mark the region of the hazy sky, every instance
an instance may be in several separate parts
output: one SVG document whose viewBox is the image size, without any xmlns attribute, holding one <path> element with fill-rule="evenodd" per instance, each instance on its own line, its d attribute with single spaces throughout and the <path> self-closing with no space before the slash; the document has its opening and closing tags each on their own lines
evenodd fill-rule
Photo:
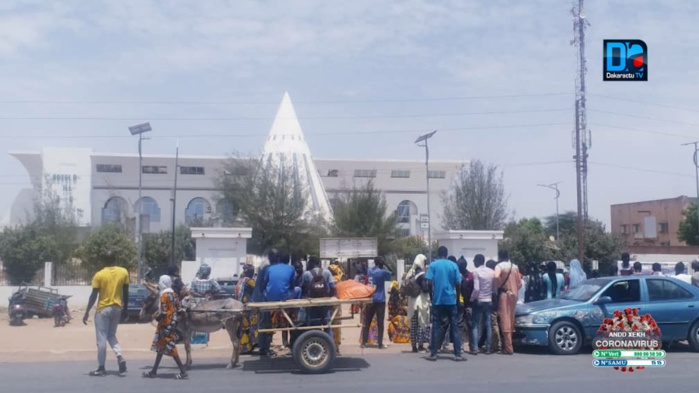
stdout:
<svg viewBox="0 0 699 393">
<path fill-rule="evenodd" d="M 422 159 L 424 152 L 412 143 L 418 135 L 436 129 L 440 130 L 431 142 L 432 157 L 453 160 L 484 159 L 502 167 L 511 206 L 518 216 L 545 216 L 554 212 L 553 192 L 535 184 L 562 181 L 561 211 L 575 208 L 575 185 L 572 142 L 577 49 L 569 44 L 573 37 L 571 1 L 486 1 L 356 0 L 350 1 L 86 1 L 2 0 L 0 6 L 0 140 L 5 151 L 38 150 L 44 147 L 91 147 L 97 152 L 136 153 L 136 139 L 129 136 L 127 126 L 149 120 L 155 130 L 144 146 L 145 153 L 172 153 L 179 136 L 183 155 L 260 151 L 283 91 L 289 91 L 314 156 L 328 158 Z M 699 79 L 699 29 L 696 24 L 699 1 L 588 1 L 586 14 L 591 24 L 587 31 L 589 129 L 593 130 L 589 177 L 590 216 L 609 222 L 609 204 L 696 194 L 690 148 L 679 145 L 699 138 L 699 101 L 696 84 Z M 648 45 L 649 82 L 602 82 L 602 40 L 613 38 L 643 39 Z M 0 157 L 0 212 L 5 212 L 19 189 L 28 186 L 27 174 L 15 159 L 4 153 Z"/>
</svg>

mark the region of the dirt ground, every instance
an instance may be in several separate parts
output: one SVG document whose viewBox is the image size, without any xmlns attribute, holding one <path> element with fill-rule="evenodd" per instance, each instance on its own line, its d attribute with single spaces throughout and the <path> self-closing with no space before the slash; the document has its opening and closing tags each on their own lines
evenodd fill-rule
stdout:
<svg viewBox="0 0 699 393">
<path fill-rule="evenodd" d="M 91 314 L 87 327 L 81 321 L 84 310 L 70 310 L 74 319 L 64 327 L 53 327 L 53 319 L 27 319 L 24 326 L 9 326 L 7 310 L 0 310 L 0 362 L 73 361 L 96 359 L 95 331 Z M 119 326 L 117 335 L 126 359 L 151 359 L 154 355 L 149 349 L 156 327 L 147 323 L 126 323 Z M 342 329 L 342 344 L 340 348 L 343 355 L 356 355 L 364 353 L 391 353 L 411 350 L 408 344 L 391 344 L 387 350 L 382 351 L 372 348 L 362 350 L 359 346 L 360 329 L 353 327 Z M 193 358 L 226 358 L 230 356 L 232 347 L 226 331 L 222 330 L 218 333 L 211 334 L 208 345 L 193 345 Z M 286 353 L 281 348 L 281 334 L 274 334 L 273 345 L 278 347 L 274 349 L 281 354 Z M 354 321 L 348 320 L 342 323 L 353 324 L 359 321 L 356 315 Z M 108 359 L 114 359 L 113 354 L 108 354 Z M 181 354 L 185 349 L 180 348 Z M 349 315 L 348 311 L 343 315 Z"/>
</svg>

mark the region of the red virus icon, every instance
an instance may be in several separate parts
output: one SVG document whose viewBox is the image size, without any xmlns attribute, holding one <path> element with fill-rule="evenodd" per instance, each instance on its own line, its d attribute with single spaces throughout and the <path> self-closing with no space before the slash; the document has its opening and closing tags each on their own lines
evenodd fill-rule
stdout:
<svg viewBox="0 0 699 393">
<path fill-rule="evenodd" d="M 650 314 L 640 315 L 638 309 L 627 308 L 622 312 L 618 310 L 614 311 L 613 318 L 605 318 L 597 333 L 600 336 L 608 336 L 608 332 L 645 332 L 647 341 L 657 340 L 658 344 L 657 347 L 635 348 L 624 348 L 627 350 L 653 350 L 660 349 L 662 345 L 660 340 L 661 332 L 655 321 Z M 646 369 L 642 366 L 633 367 L 629 366 L 627 367 L 614 367 L 615 370 L 632 373 L 636 371 Z M 597 349 L 611 349 L 606 347 L 600 347 Z M 612 348 L 616 350 L 622 348 Z"/>
</svg>

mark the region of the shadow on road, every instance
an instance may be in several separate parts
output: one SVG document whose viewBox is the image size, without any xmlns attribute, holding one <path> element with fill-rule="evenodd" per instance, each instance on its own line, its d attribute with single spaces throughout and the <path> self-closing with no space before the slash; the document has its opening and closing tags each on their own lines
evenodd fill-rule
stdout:
<svg viewBox="0 0 699 393">
<path fill-rule="evenodd" d="M 266 358 L 247 361 L 243 362 L 243 366 L 242 371 L 263 374 L 267 373 L 271 374 L 282 373 L 299 374 L 301 373 L 291 357 L 279 357 L 277 358 Z M 338 357 L 335 361 L 330 373 L 339 372 L 355 372 L 371 367 L 364 359 L 348 357 Z"/>
</svg>

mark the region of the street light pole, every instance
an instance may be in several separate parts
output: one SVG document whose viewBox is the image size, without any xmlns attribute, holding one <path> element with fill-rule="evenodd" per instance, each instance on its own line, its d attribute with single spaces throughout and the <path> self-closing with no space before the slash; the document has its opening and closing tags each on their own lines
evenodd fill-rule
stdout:
<svg viewBox="0 0 699 393">
<path fill-rule="evenodd" d="M 179 138 L 177 142 L 175 161 L 175 168 L 174 181 L 172 203 L 172 212 L 171 235 L 171 264 L 175 264 L 175 258 L 176 252 L 175 248 L 176 244 L 176 207 L 177 183 L 179 168 L 178 159 L 179 161 Z"/>
<path fill-rule="evenodd" d="M 551 189 L 555 191 L 556 193 L 555 199 L 556 203 L 556 241 L 559 241 L 560 237 L 559 222 L 559 202 L 560 192 L 557 185 L 563 183 L 559 181 L 559 182 L 554 183 L 547 185 L 543 184 L 539 184 L 536 186 L 538 186 Z"/>
<path fill-rule="evenodd" d="M 432 261 L 432 253 L 431 230 L 431 218 L 430 195 L 430 184 L 429 161 L 429 156 L 428 139 L 432 137 L 438 131 L 437 130 L 423 135 L 418 138 L 415 142 L 419 146 L 425 146 L 426 162 L 426 181 L 427 203 L 427 208 L 428 226 L 427 230 L 428 244 L 428 263 Z M 419 142 L 424 142 L 424 145 L 420 145 Z"/>
<path fill-rule="evenodd" d="M 699 151 L 699 141 L 692 142 L 683 144 L 683 146 L 692 145 L 694 146 L 693 160 L 695 168 L 695 179 L 697 191 L 697 200 L 694 205 L 697 205 L 697 236 L 699 242 L 699 159 L 698 155 Z"/>
<path fill-rule="evenodd" d="M 142 160 L 142 142 L 144 139 L 143 134 L 152 130 L 152 129 L 149 123 L 143 123 L 141 124 L 129 127 L 129 130 L 132 135 L 138 135 L 139 137 L 138 143 L 139 163 L 139 175 L 138 198 L 137 234 L 138 248 L 138 265 L 137 278 L 138 282 L 141 282 L 143 277 L 143 249 L 142 226 L 142 215 L 143 211 L 142 200 L 142 175 L 143 171 Z"/>
</svg>

